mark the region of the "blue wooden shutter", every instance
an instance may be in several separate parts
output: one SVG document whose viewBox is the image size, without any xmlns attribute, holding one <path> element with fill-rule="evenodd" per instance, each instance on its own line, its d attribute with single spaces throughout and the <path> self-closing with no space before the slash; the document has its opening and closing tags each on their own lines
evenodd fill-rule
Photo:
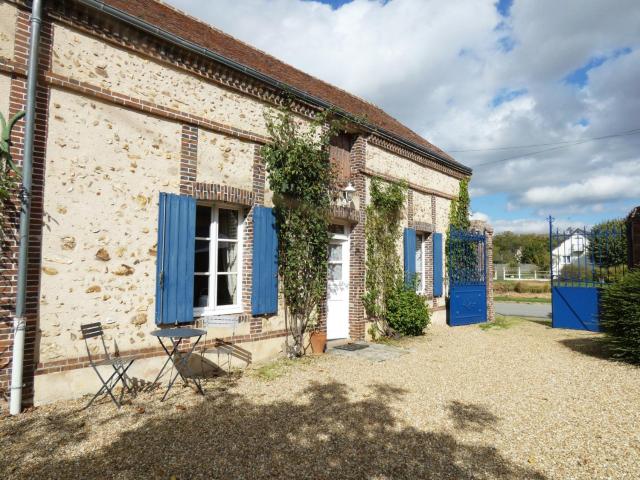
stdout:
<svg viewBox="0 0 640 480">
<path fill-rule="evenodd" d="M 403 237 L 404 253 L 404 262 L 405 284 L 408 286 L 412 285 L 416 274 L 416 260 L 415 256 L 416 252 L 416 230 L 409 228 L 405 228 Z"/>
<path fill-rule="evenodd" d="M 441 297 L 443 294 L 443 248 L 442 233 L 433 233 L 433 293 L 434 297 Z"/>
<path fill-rule="evenodd" d="M 156 324 L 161 325 L 188 323 L 193 322 L 194 257 L 195 239 L 195 222 L 196 204 L 194 198 L 172 194 L 160 193 L 158 225 L 156 292 Z"/>
<path fill-rule="evenodd" d="M 277 314 L 278 302 L 278 243 L 275 216 L 272 208 L 255 206 L 253 213 L 253 246 L 252 269 L 252 315 Z"/>
</svg>

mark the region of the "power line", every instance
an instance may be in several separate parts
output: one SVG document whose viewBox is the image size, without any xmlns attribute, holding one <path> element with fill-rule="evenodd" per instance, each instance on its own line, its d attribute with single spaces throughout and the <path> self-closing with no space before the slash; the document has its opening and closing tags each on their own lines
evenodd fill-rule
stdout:
<svg viewBox="0 0 640 480">
<path fill-rule="evenodd" d="M 474 149 L 454 150 L 447 150 L 447 152 L 452 153 L 482 152 L 487 151 L 509 150 L 514 149 L 532 148 L 546 146 L 552 146 L 570 144 L 579 144 L 575 142 L 583 143 L 589 141 L 595 141 L 622 136 L 631 135 L 640 132 L 640 128 L 631 130 L 597 137 L 594 137 L 557 142 L 532 144 L 528 145 L 506 146 Z"/>
<path fill-rule="evenodd" d="M 481 163 L 473 166 L 473 168 L 492 164 L 499 163 L 544 153 L 574 146 L 597 140 L 600 140 L 608 138 L 613 138 L 634 135 L 640 133 L 640 129 L 636 129 L 625 132 L 599 137 L 595 137 L 582 140 L 567 144 L 559 145 L 545 149 L 500 159 Z"/>
</svg>

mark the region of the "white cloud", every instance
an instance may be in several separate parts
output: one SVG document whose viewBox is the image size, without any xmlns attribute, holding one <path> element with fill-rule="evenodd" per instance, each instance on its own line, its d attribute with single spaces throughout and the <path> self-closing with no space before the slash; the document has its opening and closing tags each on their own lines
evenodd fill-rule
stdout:
<svg viewBox="0 0 640 480">
<path fill-rule="evenodd" d="M 502 19 L 495 9 L 495 0 L 392 0 L 386 3 L 363 0 L 355 0 L 336 10 L 317 2 L 293 0 L 169 0 L 174 5 L 314 75 L 372 101 L 440 147 L 453 150 L 559 142 L 640 128 L 640 11 L 637 0 L 565 0 L 516 0 L 503 29 L 495 29 Z M 501 192 L 507 195 L 505 210 L 538 209 L 555 212 L 616 208 L 618 198 L 640 197 L 639 188 L 632 184 L 640 179 L 640 135 L 631 135 L 542 152 L 547 147 L 458 153 L 453 156 L 474 168 L 473 196 Z M 596 56 L 605 55 L 624 47 L 631 47 L 631 53 L 612 58 L 588 72 L 588 83 L 583 89 L 562 80 Z M 493 108 L 492 101 L 500 92 L 520 91 L 524 93 Z M 498 41 L 507 34 L 516 44 L 507 54 Z M 526 153 L 524 158 L 486 164 Z M 499 217 L 491 211 L 497 229 Z M 532 221 L 524 219 L 514 226 Z"/>
</svg>

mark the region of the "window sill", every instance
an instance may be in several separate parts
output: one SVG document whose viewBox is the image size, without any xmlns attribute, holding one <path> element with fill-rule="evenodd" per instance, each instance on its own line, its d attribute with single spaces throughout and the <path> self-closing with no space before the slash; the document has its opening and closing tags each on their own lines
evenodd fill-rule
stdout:
<svg viewBox="0 0 640 480">
<path fill-rule="evenodd" d="M 222 310 L 218 309 L 217 310 L 201 308 L 194 309 L 194 317 L 198 318 L 201 317 L 217 316 L 232 315 L 239 315 L 244 313 L 242 307 L 233 307 L 235 308 L 226 309 Z"/>
</svg>

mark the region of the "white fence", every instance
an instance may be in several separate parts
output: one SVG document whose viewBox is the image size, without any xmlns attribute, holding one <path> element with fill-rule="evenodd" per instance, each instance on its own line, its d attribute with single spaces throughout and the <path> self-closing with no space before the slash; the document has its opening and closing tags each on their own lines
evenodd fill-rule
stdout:
<svg viewBox="0 0 640 480">
<path fill-rule="evenodd" d="M 550 271 L 528 270 L 524 270 L 519 267 L 515 268 L 505 268 L 500 273 L 496 270 L 494 270 L 494 280 L 517 281 L 521 280 L 534 281 L 550 281 Z"/>
</svg>

